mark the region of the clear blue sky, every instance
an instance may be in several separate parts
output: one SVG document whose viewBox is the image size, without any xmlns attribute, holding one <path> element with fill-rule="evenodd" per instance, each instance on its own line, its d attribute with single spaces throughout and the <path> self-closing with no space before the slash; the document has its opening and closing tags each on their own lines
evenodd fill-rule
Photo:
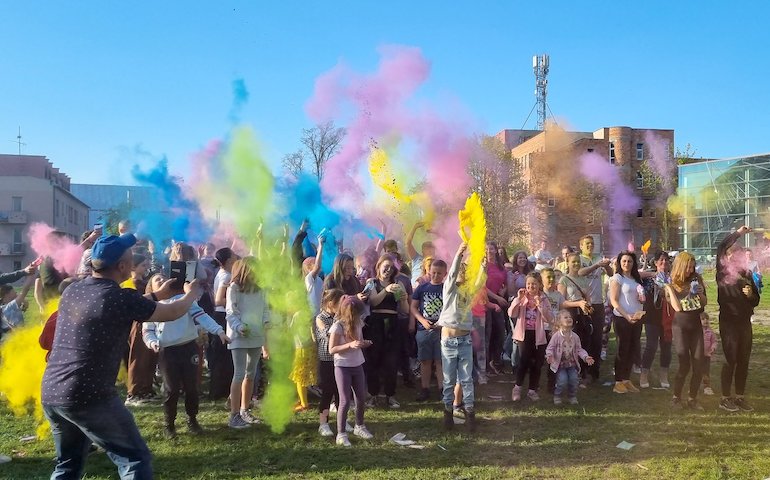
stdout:
<svg viewBox="0 0 770 480">
<path fill-rule="evenodd" d="M 232 80 L 243 77 L 251 95 L 241 117 L 258 131 L 275 166 L 282 155 L 296 149 L 301 128 L 310 125 L 302 106 L 312 93 L 314 79 L 342 59 L 359 71 L 375 69 L 378 45 L 399 44 L 418 46 L 432 63 L 432 76 L 420 93 L 426 98 L 454 97 L 465 106 L 485 133 L 521 127 L 534 102 L 531 56 L 543 52 L 550 53 L 549 104 L 556 115 L 567 120 L 573 129 L 589 131 L 611 125 L 676 129 L 676 145 L 693 144 L 698 156 L 723 157 L 770 151 L 766 126 L 770 125 L 770 31 L 767 27 L 770 9 L 767 2 L 525 2 L 502 1 L 478 2 L 331 2 L 180 2 L 51 2 L 18 0 L 3 2 L 0 22 L 0 153 L 14 153 L 17 127 L 21 125 L 25 153 L 46 155 L 78 183 L 127 183 L 135 147 L 169 157 L 172 169 L 181 174 L 189 154 L 228 130 Z"/>
</svg>

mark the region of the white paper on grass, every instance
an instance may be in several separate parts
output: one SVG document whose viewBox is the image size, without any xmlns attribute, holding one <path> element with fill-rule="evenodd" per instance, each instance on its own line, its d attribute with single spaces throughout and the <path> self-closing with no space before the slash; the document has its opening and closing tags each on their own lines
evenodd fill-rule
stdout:
<svg viewBox="0 0 770 480">
<path fill-rule="evenodd" d="M 419 449 L 426 448 L 423 446 L 417 445 L 415 441 L 410 440 L 406 439 L 406 435 L 403 433 L 396 433 L 389 441 L 392 443 L 402 446 Z"/>
<path fill-rule="evenodd" d="M 617 448 L 625 450 L 629 450 L 633 448 L 636 445 L 625 441 L 621 441 L 616 447 Z"/>
</svg>

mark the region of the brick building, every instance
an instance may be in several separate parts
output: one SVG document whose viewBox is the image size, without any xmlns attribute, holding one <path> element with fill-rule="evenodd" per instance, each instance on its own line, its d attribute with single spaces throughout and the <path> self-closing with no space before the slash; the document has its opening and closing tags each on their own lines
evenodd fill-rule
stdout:
<svg viewBox="0 0 770 480">
<path fill-rule="evenodd" d="M 639 248 L 649 238 L 654 248 L 663 245 L 674 249 L 678 241 L 676 222 L 668 220 L 665 211 L 667 192 L 675 178 L 662 180 L 652 175 L 648 161 L 656 154 L 673 164 L 674 130 L 636 129 L 625 127 L 607 127 L 591 132 L 569 132 L 551 126 L 546 131 L 520 130 L 504 130 L 495 135 L 511 152 L 513 167 L 512 195 L 519 201 L 517 213 L 523 234 L 511 241 L 529 246 L 534 251 L 543 237 L 548 239 L 554 252 L 562 245 L 577 245 L 579 237 L 588 234 L 593 235 L 596 242 L 596 251 L 611 255 L 631 241 Z M 607 192 L 595 184 L 586 182 L 580 172 L 583 155 L 590 155 L 614 165 L 618 172 L 618 177 L 640 202 L 636 211 L 619 212 L 607 198 Z"/>
<path fill-rule="evenodd" d="M 28 235 L 30 223 L 43 222 L 66 234 L 71 238 L 78 241 L 82 232 L 88 229 L 88 206 L 70 192 L 70 178 L 58 169 L 45 156 L 0 154 L 0 271 L 5 272 L 21 268 L 36 258 L 30 247 Z"/>
</svg>

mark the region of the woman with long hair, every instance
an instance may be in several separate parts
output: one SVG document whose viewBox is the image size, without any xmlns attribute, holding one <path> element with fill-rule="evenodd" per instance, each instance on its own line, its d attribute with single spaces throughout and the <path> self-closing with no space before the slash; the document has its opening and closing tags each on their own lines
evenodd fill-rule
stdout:
<svg viewBox="0 0 770 480">
<path fill-rule="evenodd" d="M 638 261 L 634 252 L 623 251 L 617 256 L 616 265 L 616 273 L 610 278 L 609 289 L 609 297 L 613 310 L 613 322 L 617 339 L 617 354 L 615 360 L 615 384 L 613 391 L 620 394 L 629 393 L 638 393 L 639 389 L 630 380 L 634 356 L 639 347 L 641 331 L 641 320 L 645 313 L 643 309 L 644 292 L 638 266 Z"/>
<path fill-rule="evenodd" d="M 665 298 L 664 285 L 671 282 L 670 269 L 671 265 L 667 252 L 658 251 L 653 254 L 652 260 L 655 270 L 649 278 L 643 278 L 646 300 L 644 307 L 646 313 L 643 319 L 646 338 L 645 348 L 642 355 L 640 382 L 640 388 L 649 388 L 649 373 L 659 345 L 660 347 L 660 366 L 658 377 L 662 388 L 669 388 L 668 371 L 671 361 L 672 333 L 671 326 L 673 318 L 673 311 Z"/>
<path fill-rule="evenodd" d="M 498 252 L 498 245 L 494 242 L 487 242 L 486 249 L 487 271 L 486 289 L 489 302 L 486 311 L 485 329 L 484 334 L 487 364 L 486 366 L 491 374 L 499 374 L 502 363 L 502 354 L 505 337 L 505 314 L 509 305 L 506 299 L 507 283 L 507 273 L 503 261 Z M 482 371 L 481 374 L 485 375 L 488 372 Z"/>
<path fill-rule="evenodd" d="M 232 340 L 228 346 L 233 358 L 234 370 L 230 394 L 230 417 L 227 425 L 233 428 L 244 428 L 257 421 L 247 409 L 252 395 L 255 376 L 261 357 L 268 358 L 266 328 L 270 315 L 267 300 L 263 291 L 259 288 L 255 273 L 256 258 L 246 257 L 234 262 L 232 270 L 232 281 L 227 291 L 226 306 L 227 336 Z"/>
<path fill-rule="evenodd" d="M 564 296 L 565 300 L 562 306 L 570 311 L 574 320 L 574 326 L 573 330 L 580 338 L 581 344 L 585 345 L 591 338 L 592 327 L 591 316 L 593 310 L 588 293 L 589 284 L 587 278 L 578 274 L 581 267 L 580 253 L 574 252 L 566 255 L 566 270 L 558 282 L 558 291 Z M 580 372 L 582 377 L 586 376 L 587 369 L 581 367 Z"/>
<path fill-rule="evenodd" d="M 695 257 L 688 252 L 680 252 L 676 257 L 672 266 L 671 283 L 665 286 L 668 300 L 675 313 L 672 327 L 674 344 L 679 363 L 679 367 L 674 382 L 674 394 L 672 400 L 672 408 L 682 408 L 686 405 L 681 400 L 682 391 L 687 374 L 692 370 L 689 389 L 689 396 L 686 406 L 692 409 L 699 410 L 704 410 L 697 402 L 697 396 L 702 379 L 702 366 L 705 356 L 704 351 L 703 332 L 700 315 L 707 303 L 705 287 L 702 277 L 695 270 Z"/>
<path fill-rule="evenodd" d="M 372 342 L 372 346 L 366 350 L 366 360 L 365 365 L 368 390 L 371 397 L 369 406 L 373 406 L 380 391 L 380 380 L 382 379 L 387 405 L 392 408 L 401 408 L 395 397 L 395 393 L 401 338 L 398 315 L 409 311 L 408 297 L 403 287 L 396 279 L 398 273 L 393 256 L 384 253 L 379 259 L 375 267 L 376 277 L 367 282 L 366 290 L 369 295 L 371 313 L 363 330 L 364 338 Z"/>
<path fill-rule="evenodd" d="M 361 301 L 366 301 L 366 295 L 361 294 L 363 287 L 355 276 L 356 272 L 355 263 L 353 257 L 345 253 L 341 253 L 335 259 L 331 273 L 327 275 L 324 281 L 324 290 L 338 288 L 344 291 L 346 295 L 357 295 Z"/>
</svg>

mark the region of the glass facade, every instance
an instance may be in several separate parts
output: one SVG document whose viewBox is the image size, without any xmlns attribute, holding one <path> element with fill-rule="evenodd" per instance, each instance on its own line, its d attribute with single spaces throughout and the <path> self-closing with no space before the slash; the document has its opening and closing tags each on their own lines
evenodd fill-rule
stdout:
<svg viewBox="0 0 770 480">
<path fill-rule="evenodd" d="M 744 225 L 759 229 L 770 227 L 770 154 L 719 160 L 711 160 L 679 166 L 678 195 L 670 206 L 680 215 L 680 234 L 681 246 L 703 260 L 712 260 L 718 246 L 722 239 L 737 228 Z M 752 247 L 763 241 L 763 231 L 748 235 L 743 244 Z"/>
</svg>

